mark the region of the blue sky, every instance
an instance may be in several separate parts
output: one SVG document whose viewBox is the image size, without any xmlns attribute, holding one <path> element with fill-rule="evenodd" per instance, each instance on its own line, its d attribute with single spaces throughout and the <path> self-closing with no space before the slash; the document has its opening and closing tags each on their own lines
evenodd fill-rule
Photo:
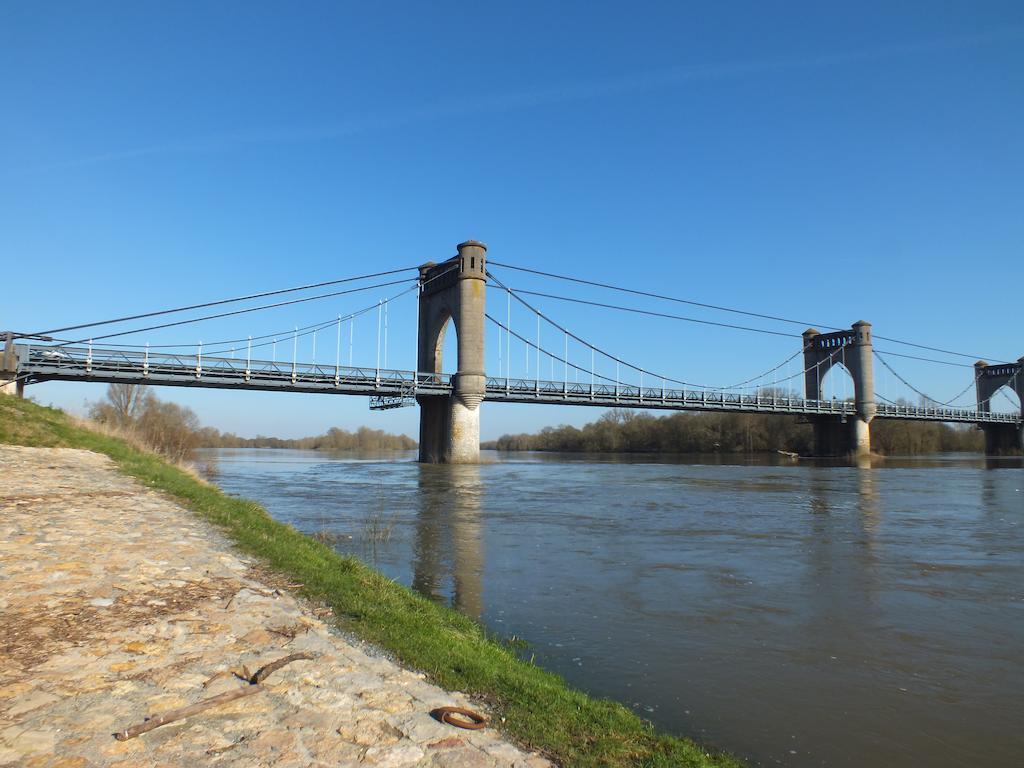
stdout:
<svg viewBox="0 0 1024 768">
<path fill-rule="evenodd" d="M 1024 356 L 1019 290 L 1024 271 L 1024 6 L 1014 2 L 805 4 L 519 3 L 490 8 L 469 4 L 79 3 L 5 4 L 0 10 L 0 256 L 5 264 L 0 326 L 28 331 L 440 260 L 465 238 L 487 241 L 491 259 L 836 327 L 868 318 L 879 334 L 993 359 Z M 641 317 L 537 298 L 537 305 L 587 339 L 637 364 L 700 383 L 728 385 L 768 369 L 799 348 L 799 340 Z M 165 389 L 161 395 L 194 408 L 205 423 L 246 434 L 298 435 L 363 424 L 415 434 L 416 409 L 370 414 L 363 399 Z M 353 311 L 389 294 L 394 288 L 123 339 L 130 343 L 191 343 L 275 332 Z M 484 405 L 483 437 L 598 417 L 591 409 Z M 494 268 L 508 284 L 730 323 L 740 317 L 534 279 Z M 892 357 L 896 371 L 941 400 L 970 384 L 970 369 Z M 412 367 L 412 299 L 408 296 L 389 307 L 389 365 Z M 78 411 L 104 387 L 51 383 L 28 390 L 39 399 Z M 376 354 L 375 316 L 356 321 L 355 363 L 372 364 Z M 801 327 L 748 318 L 741 323 L 799 334 Z M 318 360 L 333 362 L 334 342 L 320 338 Z M 489 370 L 497 372 L 496 336 L 490 336 Z M 521 346 L 511 374 L 528 374 Z M 889 396 L 914 396 L 884 380 Z M 974 360 L 924 352 L 955 363 Z"/>
</svg>

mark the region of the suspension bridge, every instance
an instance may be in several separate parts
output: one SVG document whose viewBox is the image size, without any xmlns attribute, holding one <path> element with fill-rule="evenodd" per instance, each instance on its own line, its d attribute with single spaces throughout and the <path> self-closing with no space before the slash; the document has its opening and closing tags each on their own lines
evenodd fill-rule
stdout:
<svg viewBox="0 0 1024 768">
<path fill-rule="evenodd" d="M 992 407 L 996 395 L 1011 390 L 1024 404 L 1024 359 L 1000 364 L 973 363 L 973 378 L 958 395 L 945 402 L 934 400 L 899 374 L 882 353 L 874 348 L 872 325 L 864 321 L 825 333 L 809 327 L 801 336 L 801 346 L 782 363 L 750 379 L 724 387 L 708 387 L 647 370 L 584 339 L 530 303 L 536 296 L 684 320 L 691 318 L 509 287 L 488 267 L 486 245 L 472 240 L 459 245 L 456 257 L 419 267 L 413 284 L 406 278 L 222 312 L 80 339 L 55 338 L 52 334 L 185 312 L 398 274 L 396 270 L 34 333 L 6 332 L 0 381 L 5 390 L 21 394 L 26 386 L 48 381 L 78 381 L 365 396 L 374 410 L 420 405 L 420 461 L 463 463 L 479 461 L 480 408 L 482 401 L 692 411 L 787 414 L 802 417 L 813 425 L 817 456 L 863 454 L 870 451 L 870 424 L 877 418 L 973 424 L 985 433 L 987 454 L 1020 450 L 1024 441 L 1024 421 L 1019 403 L 1002 412 Z M 344 316 L 288 332 L 227 340 L 207 345 L 130 345 L 113 343 L 113 338 L 398 285 L 406 286 L 399 294 Z M 388 368 L 388 304 L 411 292 L 417 296 L 416 371 Z M 355 317 L 377 313 L 376 359 L 373 365 L 354 365 L 352 335 Z M 875 391 L 874 361 L 921 399 L 918 406 L 892 400 Z M 825 398 L 821 383 L 833 367 L 843 367 L 853 380 L 853 398 Z M 457 333 L 457 372 L 442 373 L 442 354 L 446 331 L 453 324 Z M 499 376 L 489 376 L 485 369 L 485 340 L 488 327 L 497 332 Z M 512 342 L 525 349 L 527 370 L 533 356 L 533 377 L 511 376 Z M 317 334 L 329 336 L 334 331 L 334 363 L 317 362 Z M 505 294 L 505 319 L 487 312 L 487 287 Z M 535 335 L 512 325 L 512 302 L 532 315 Z M 554 350 L 541 344 L 541 324 L 555 329 L 563 348 Z M 312 360 L 298 360 L 298 336 L 313 336 Z M 575 278 L 580 283 L 661 299 L 682 300 Z M 277 346 L 291 337 L 291 359 L 278 359 Z M 547 274 L 505 263 L 501 269 Z M 347 327 L 348 361 L 342 365 L 342 348 Z M 598 358 L 616 372 L 597 373 Z M 802 397 L 786 389 L 802 381 Z M 541 377 L 542 360 L 549 365 L 550 376 Z M 973 397 L 969 404 L 957 405 L 963 397 Z M 713 322 L 730 328 L 756 329 Z"/>
</svg>

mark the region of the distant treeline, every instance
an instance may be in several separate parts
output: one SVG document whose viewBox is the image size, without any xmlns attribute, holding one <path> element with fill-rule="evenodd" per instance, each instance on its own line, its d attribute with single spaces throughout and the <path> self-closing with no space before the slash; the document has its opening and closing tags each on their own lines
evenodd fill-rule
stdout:
<svg viewBox="0 0 1024 768">
<path fill-rule="evenodd" d="M 497 440 L 483 444 L 484 448 L 513 451 L 527 450 L 581 452 L 754 453 L 785 451 L 806 455 L 812 453 L 812 430 L 809 424 L 799 423 L 795 416 L 718 413 L 676 413 L 659 417 L 627 410 L 614 410 L 581 428 L 569 426 L 548 427 L 535 434 L 504 435 Z M 974 429 L 954 427 L 942 423 L 895 420 L 877 420 L 872 423 L 872 448 L 877 453 L 897 455 L 943 452 L 970 452 L 983 450 L 982 434 Z"/>
<path fill-rule="evenodd" d="M 227 448 L 265 448 L 318 450 L 325 451 L 415 449 L 417 442 L 404 435 L 396 435 L 362 426 L 353 433 L 334 426 L 322 435 L 293 439 L 259 436 L 252 438 L 243 438 L 231 433 L 222 433 L 210 426 L 199 430 L 200 445 L 204 447 Z"/>
<path fill-rule="evenodd" d="M 109 384 L 104 400 L 89 404 L 89 418 L 118 434 L 173 460 L 179 462 L 193 460 L 195 449 L 202 447 L 294 448 L 329 451 L 403 449 L 414 449 L 418 443 L 403 435 L 395 435 L 364 427 L 352 432 L 335 427 L 323 435 L 294 439 L 285 439 L 270 437 L 243 438 L 231 433 L 222 433 L 214 428 L 200 426 L 198 416 L 189 408 L 161 400 L 146 387 L 132 384 Z"/>
</svg>

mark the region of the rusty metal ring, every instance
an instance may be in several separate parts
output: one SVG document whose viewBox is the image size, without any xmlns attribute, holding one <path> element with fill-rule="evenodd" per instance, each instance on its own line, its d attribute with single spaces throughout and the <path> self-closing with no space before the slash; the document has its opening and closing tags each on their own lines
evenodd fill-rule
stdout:
<svg viewBox="0 0 1024 768">
<path fill-rule="evenodd" d="M 479 730 L 484 728 L 487 722 L 486 717 L 474 711 L 464 708 L 452 706 L 444 706 L 433 710 L 431 713 L 435 718 L 447 724 L 460 728 L 470 730 Z M 463 717 L 456 717 L 456 715 L 461 715 L 469 719 L 463 719 Z"/>
</svg>

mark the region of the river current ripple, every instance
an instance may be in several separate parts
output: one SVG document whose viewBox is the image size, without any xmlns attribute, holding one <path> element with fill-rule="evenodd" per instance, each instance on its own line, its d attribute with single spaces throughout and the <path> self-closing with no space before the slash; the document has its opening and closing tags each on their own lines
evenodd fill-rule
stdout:
<svg viewBox="0 0 1024 768">
<path fill-rule="evenodd" d="M 527 640 L 523 654 L 593 694 L 622 701 L 661 728 L 730 750 L 757 765 L 816 766 L 1024 766 L 1024 469 L 1019 459 L 998 461 L 962 456 L 887 461 L 873 469 L 689 457 L 667 459 L 490 453 L 481 467 L 419 466 L 409 452 L 357 457 L 294 450 L 214 450 L 223 489 L 262 502 L 275 517 L 310 533 L 325 531 L 336 537 L 338 551 L 354 554 L 391 577 L 484 622 L 493 631 Z"/>
</svg>

